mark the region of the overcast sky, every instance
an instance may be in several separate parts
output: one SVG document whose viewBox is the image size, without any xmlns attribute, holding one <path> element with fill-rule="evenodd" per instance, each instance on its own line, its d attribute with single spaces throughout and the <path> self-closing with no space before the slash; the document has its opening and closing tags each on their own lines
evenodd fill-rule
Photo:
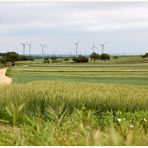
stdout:
<svg viewBox="0 0 148 148">
<path fill-rule="evenodd" d="M 79 45 L 78 54 L 88 54 L 92 52 L 93 42 L 98 47 L 95 51 L 101 53 L 101 48 L 98 44 L 105 42 L 106 44 L 104 53 L 105 52 L 113 54 L 123 54 L 121 53 L 130 54 L 142 54 L 148 51 L 148 3 L 60 3 L 2 3 L 0 5 L 0 52 L 12 51 L 12 50 L 22 54 L 22 47 L 18 42 L 23 42 L 32 41 L 32 53 L 40 54 L 41 50 L 40 43 L 44 44 L 45 43 L 47 44 L 46 53 L 51 54 L 75 54 L 75 47 L 73 43 L 74 41 L 79 40 L 80 41 Z M 28 52 L 28 46 L 26 46 L 26 55 Z"/>
</svg>

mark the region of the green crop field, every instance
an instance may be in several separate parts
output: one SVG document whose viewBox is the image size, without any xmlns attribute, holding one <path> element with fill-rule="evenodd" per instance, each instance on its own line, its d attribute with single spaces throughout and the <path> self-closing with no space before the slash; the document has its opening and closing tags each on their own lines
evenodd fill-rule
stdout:
<svg viewBox="0 0 148 148">
<path fill-rule="evenodd" d="M 148 63 L 127 64 L 113 64 L 113 62 L 109 63 L 92 63 L 84 64 L 64 63 L 59 63 L 43 64 L 37 60 L 31 63 L 24 63 L 23 65 L 19 63 L 16 67 L 12 68 L 12 72 L 11 72 L 14 77 L 14 82 L 17 83 L 24 83 L 33 81 L 38 80 L 56 80 L 71 81 L 82 82 L 103 83 L 124 84 L 148 85 Z"/>
<path fill-rule="evenodd" d="M 16 66 L 12 67 L 7 70 L 7 75 L 13 78 L 13 84 L 5 86 L 0 85 L 0 145 L 81 145 L 148 145 L 148 64 L 148 59 L 143 59 L 139 56 L 127 56 L 125 57 L 119 57 L 119 59 L 112 59 L 106 62 L 98 61 L 95 62 L 91 61 L 85 64 L 76 64 L 69 61 L 62 61 L 62 59 L 58 59 L 58 62 L 43 64 L 41 59 L 38 59 L 31 62 L 17 62 Z"/>
</svg>

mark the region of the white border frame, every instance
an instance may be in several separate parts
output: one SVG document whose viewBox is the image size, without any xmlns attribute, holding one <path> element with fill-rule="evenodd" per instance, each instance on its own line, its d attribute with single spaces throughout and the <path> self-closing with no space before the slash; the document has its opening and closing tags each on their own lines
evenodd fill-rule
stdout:
<svg viewBox="0 0 148 148">
<path fill-rule="evenodd" d="M 115 3 L 113 2 L 118 3 L 125 3 L 125 2 L 129 3 L 133 2 L 132 3 L 138 2 L 139 3 L 143 3 L 148 2 L 148 0 L 0 0 L 0 3 L 92 3 L 96 2 L 103 3 Z"/>
</svg>

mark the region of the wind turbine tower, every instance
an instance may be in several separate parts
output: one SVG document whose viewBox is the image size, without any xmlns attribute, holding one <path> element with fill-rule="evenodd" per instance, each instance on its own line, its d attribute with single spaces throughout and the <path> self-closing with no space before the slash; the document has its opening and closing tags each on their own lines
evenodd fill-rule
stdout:
<svg viewBox="0 0 148 148">
<path fill-rule="evenodd" d="M 25 55 L 25 49 L 26 43 L 21 43 L 20 41 L 20 43 L 23 47 L 23 55 Z"/>
<path fill-rule="evenodd" d="M 75 41 L 74 43 L 76 47 L 76 56 L 77 58 L 77 53 L 79 41 Z"/>
<path fill-rule="evenodd" d="M 29 47 L 29 55 L 30 57 L 31 53 L 32 42 L 28 42 L 27 44 Z"/>
<path fill-rule="evenodd" d="M 46 46 L 46 44 L 40 44 L 40 45 L 42 49 L 42 60 L 44 57 L 44 50 Z"/>
<path fill-rule="evenodd" d="M 104 49 L 105 43 L 101 43 L 100 45 L 102 48 L 102 55 L 104 53 Z"/>
</svg>

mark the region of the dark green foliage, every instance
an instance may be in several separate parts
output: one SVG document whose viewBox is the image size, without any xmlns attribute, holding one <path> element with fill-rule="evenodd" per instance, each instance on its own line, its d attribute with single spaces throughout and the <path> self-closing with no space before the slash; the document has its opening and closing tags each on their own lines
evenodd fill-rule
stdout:
<svg viewBox="0 0 148 148">
<path fill-rule="evenodd" d="M 0 59 L 0 63 L 2 63 L 5 67 L 7 63 L 6 57 L 4 57 Z"/>
<path fill-rule="evenodd" d="M 84 56 L 80 55 L 77 57 L 73 57 L 72 60 L 77 63 L 87 63 L 88 62 L 88 58 Z"/>
<path fill-rule="evenodd" d="M 18 54 L 15 52 L 7 52 L 5 56 L 7 61 L 12 62 L 18 61 L 19 59 L 19 54 Z"/>
<path fill-rule="evenodd" d="M 21 55 L 19 58 L 19 61 L 33 61 L 33 58 L 30 56 Z"/>
<path fill-rule="evenodd" d="M 44 63 L 49 63 L 49 61 L 50 63 L 49 58 L 44 58 L 43 64 Z"/>
<path fill-rule="evenodd" d="M 104 53 L 100 55 L 101 60 L 107 61 L 105 60 L 110 60 L 110 55 L 108 54 Z"/>
<path fill-rule="evenodd" d="M 144 58 L 148 57 L 148 53 L 144 53 L 146 54 L 142 55 L 142 58 Z"/>
<path fill-rule="evenodd" d="M 113 59 L 118 59 L 118 56 L 113 56 Z"/>
<path fill-rule="evenodd" d="M 100 55 L 94 52 L 90 55 L 91 60 L 95 60 L 94 61 L 98 59 L 100 59 Z"/>
<path fill-rule="evenodd" d="M 6 55 L 6 53 L 0 53 L 0 57 L 1 55 L 2 57 Z"/>
<path fill-rule="evenodd" d="M 69 61 L 69 58 L 67 57 L 63 59 L 65 60 L 63 61 Z"/>
<path fill-rule="evenodd" d="M 12 67 L 13 66 L 15 65 L 15 61 L 18 61 L 19 59 L 19 54 L 18 54 L 15 52 L 7 52 L 5 56 L 5 57 L 7 61 L 12 63 Z"/>
<path fill-rule="evenodd" d="M 57 57 L 55 56 L 50 57 L 51 60 L 57 60 Z"/>
<path fill-rule="evenodd" d="M 14 66 L 16 61 L 33 61 L 34 60 L 31 56 L 19 55 L 18 53 L 14 52 L 8 52 L 6 53 L 0 53 L 1 56 L 4 56 L 0 59 L 0 63 L 2 63 L 5 67 L 7 63 L 7 62 L 11 62 L 12 64 L 12 66 Z"/>
</svg>

